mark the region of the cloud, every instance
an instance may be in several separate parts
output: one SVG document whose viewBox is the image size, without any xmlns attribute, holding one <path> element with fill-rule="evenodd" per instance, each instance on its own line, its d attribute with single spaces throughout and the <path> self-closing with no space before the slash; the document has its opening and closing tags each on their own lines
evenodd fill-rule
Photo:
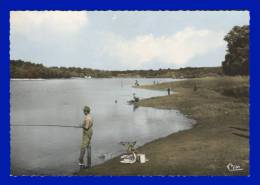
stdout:
<svg viewBox="0 0 260 185">
<path fill-rule="evenodd" d="M 43 36 L 56 36 L 60 35 L 71 34 L 79 31 L 83 26 L 87 25 L 88 21 L 88 17 L 86 12 L 80 11 L 11 11 L 10 20 L 11 33 L 15 33 L 20 34 L 25 36 L 35 38 Z"/>
<path fill-rule="evenodd" d="M 124 64 L 131 68 L 138 68 L 142 67 L 146 65 L 150 62 L 156 61 L 165 63 L 174 66 L 181 66 L 187 63 L 195 57 L 205 55 L 211 51 L 225 46 L 225 42 L 223 40 L 224 32 L 219 32 L 206 29 L 197 29 L 193 27 L 187 27 L 171 35 L 155 37 L 153 34 L 141 35 L 135 37 L 131 39 L 126 39 L 121 37 L 117 35 L 111 34 L 109 37 L 109 42 L 108 47 L 105 47 L 103 51 L 110 56 L 120 60 Z"/>
</svg>

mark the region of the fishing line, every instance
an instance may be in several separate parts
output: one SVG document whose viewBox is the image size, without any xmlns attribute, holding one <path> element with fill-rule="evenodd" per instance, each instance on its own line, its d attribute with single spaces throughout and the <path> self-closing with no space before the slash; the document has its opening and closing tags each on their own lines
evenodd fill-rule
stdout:
<svg viewBox="0 0 260 185">
<path fill-rule="evenodd" d="M 52 124 L 44 124 L 46 125 L 42 124 L 38 125 L 28 124 L 10 124 L 11 127 L 28 127 L 26 126 L 31 127 L 63 127 L 78 128 L 83 128 L 80 126 L 66 125 Z"/>
</svg>

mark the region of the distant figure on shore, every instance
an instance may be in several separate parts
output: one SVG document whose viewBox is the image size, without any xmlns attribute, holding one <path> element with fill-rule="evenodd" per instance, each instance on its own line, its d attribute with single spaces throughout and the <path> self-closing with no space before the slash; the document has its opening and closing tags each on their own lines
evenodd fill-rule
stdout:
<svg viewBox="0 0 260 185">
<path fill-rule="evenodd" d="M 169 97 L 171 89 L 169 88 L 167 88 L 168 95 Z"/>
<path fill-rule="evenodd" d="M 194 92 L 198 91 L 197 90 L 197 84 L 195 82 L 193 89 Z"/>
<path fill-rule="evenodd" d="M 135 96 L 135 93 L 133 93 L 133 99 L 128 101 L 129 104 L 133 104 L 137 102 L 139 102 L 139 98 Z"/>
<path fill-rule="evenodd" d="M 156 83 L 155 79 L 153 82 L 154 86 Z"/>
<path fill-rule="evenodd" d="M 135 86 L 139 86 L 139 84 L 137 80 L 135 82 Z"/>
<path fill-rule="evenodd" d="M 135 96 L 137 94 L 133 93 L 133 98 L 134 102 L 139 102 L 139 98 Z"/>
<path fill-rule="evenodd" d="M 91 140 L 93 132 L 92 128 L 93 124 L 93 122 L 92 118 L 90 114 L 90 108 L 87 106 L 85 106 L 83 110 L 83 111 L 85 115 L 84 120 L 82 126 L 83 130 L 83 134 L 81 148 L 79 160 L 79 165 L 85 167 L 84 160 L 85 152 L 87 148 L 87 167 L 90 168 L 91 166 Z"/>
</svg>

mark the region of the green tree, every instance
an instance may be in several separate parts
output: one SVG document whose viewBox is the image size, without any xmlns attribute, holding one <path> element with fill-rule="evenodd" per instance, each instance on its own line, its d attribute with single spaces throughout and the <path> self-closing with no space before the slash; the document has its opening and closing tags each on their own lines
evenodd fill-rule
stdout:
<svg viewBox="0 0 260 185">
<path fill-rule="evenodd" d="M 225 57 L 225 61 L 222 62 L 222 67 L 225 74 L 230 75 L 248 75 L 249 73 L 249 27 L 250 26 L 247 25 L 243 26 L 237 26 L 233 27 L 231 31 L 225 36 L 224 40 L 227 41 L 227 53 Z"/>
</svg>

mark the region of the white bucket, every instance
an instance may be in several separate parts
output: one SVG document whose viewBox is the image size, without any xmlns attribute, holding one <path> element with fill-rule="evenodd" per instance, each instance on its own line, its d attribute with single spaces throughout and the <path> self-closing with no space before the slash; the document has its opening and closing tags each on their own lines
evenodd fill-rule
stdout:
<svg viewBox="0 0 260 185">
<path fill-rule="evenodd" d="M 141 163 L 145 163 L 146 161 L 146 159 L 145 154 L 139 154 L 140 162 Z"/>
</svg>

